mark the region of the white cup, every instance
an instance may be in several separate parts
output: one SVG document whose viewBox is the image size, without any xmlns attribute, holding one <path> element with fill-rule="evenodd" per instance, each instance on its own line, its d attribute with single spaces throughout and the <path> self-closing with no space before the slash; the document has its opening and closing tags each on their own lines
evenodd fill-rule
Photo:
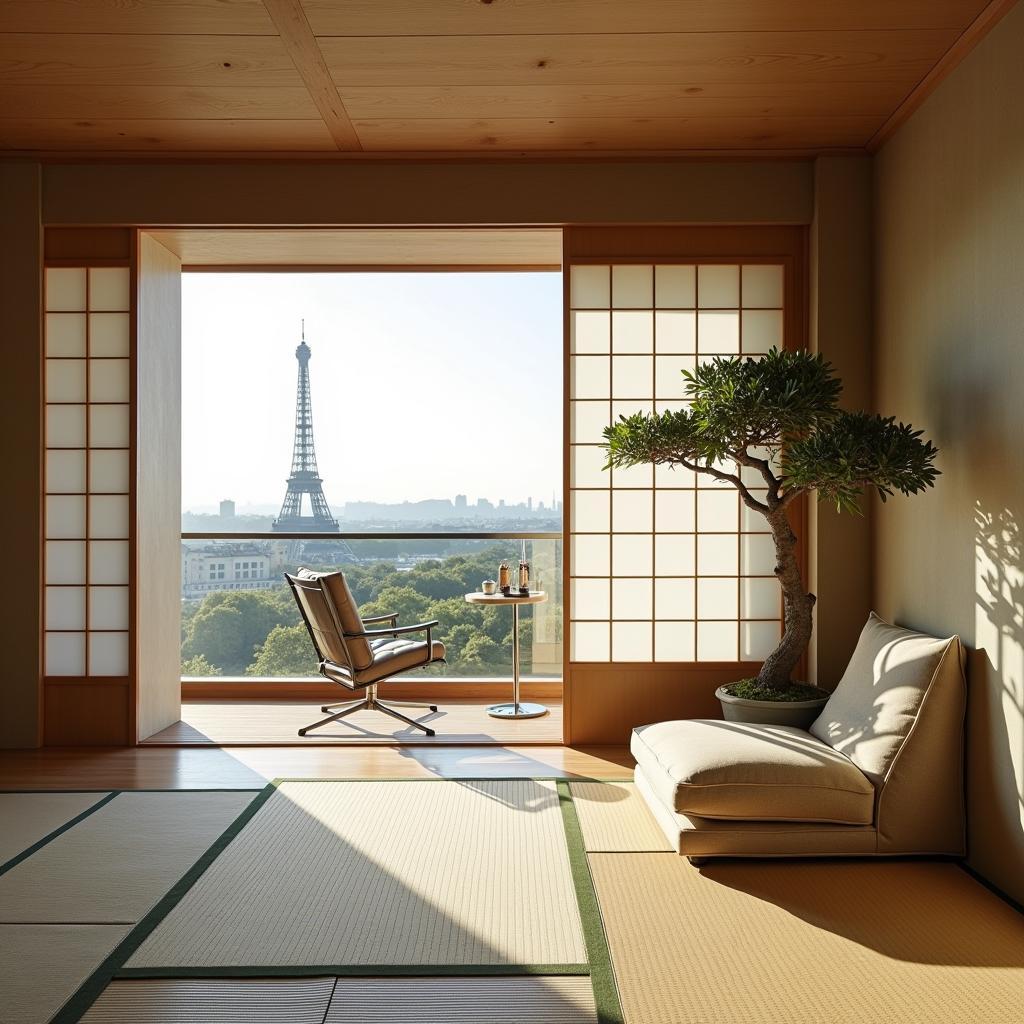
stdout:
<svg viewBox="0 0 1024 1024">
<path fill-rule="evenodd" d="M 486 595 L 494 595 L 496 592 L 497 583 L 493 580 L 486 580 L 482 582 L 481 587 L 482 593 Z"/>
</svg>

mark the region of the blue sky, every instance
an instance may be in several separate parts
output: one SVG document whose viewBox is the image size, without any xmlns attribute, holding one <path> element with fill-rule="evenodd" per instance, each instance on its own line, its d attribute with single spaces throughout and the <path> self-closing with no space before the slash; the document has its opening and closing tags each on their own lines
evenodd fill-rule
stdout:
<svg viewBox="0 0 1024 1024">
<path fill-rule="evenodd" d="M 209 508 L 225 497 L 244 505 L 280 505 L 291 458 L 300 321 L 305 317 L 318 462 L 328 503 L 339 509 L 346 500 L 402 501 L 467 494 L 471 503 L 478 498 L 548 501 L 561 489 L 561 276 L 556 273 L 432 273 L 367 273 L 185 274 L 183 282 L 183 509 Z"/>
</svg>

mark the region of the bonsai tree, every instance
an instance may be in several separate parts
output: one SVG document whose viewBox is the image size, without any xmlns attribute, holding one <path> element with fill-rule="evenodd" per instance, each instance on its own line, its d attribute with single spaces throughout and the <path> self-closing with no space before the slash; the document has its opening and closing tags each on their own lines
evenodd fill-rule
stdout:
<svg viewBox="0 0 1024 1024">
<path fill-rule="evenodd" d="M 778 646 L 765 660 L 755 682 L 734 695 L 767 699 L 795 699 L 814 695 L 791 683 L 791 675 L 810 641 L 815 595 L 808 592 L 801 573 L 788 511 L 795 500 L 812 490 L 839 510 L 860 514 L 860 496 L 871 489 L 884 501 L 897 491 L 908 496 L 933 485 L 939 472 L 933 465 L 938 450 L 913 427 L 875 414 L 842 411 L 837 405 L 842 386 L 831 365 L 818 354 L 773 349 L 762 358 L 715 358 L 683 374 L 689 407 L 681 411 L 627 416 L 604 430 L 607 468 L 646 464 L 680 466 L 735 486 L 746 507 L 766 517 L 777 554 L 774 572 L 781 585 L 785 628 Z M 747 484 L 743 468 L 754 472 L 757 486 Z M 763 500 L 752 491 L 767 489 Z"/>
</svg>

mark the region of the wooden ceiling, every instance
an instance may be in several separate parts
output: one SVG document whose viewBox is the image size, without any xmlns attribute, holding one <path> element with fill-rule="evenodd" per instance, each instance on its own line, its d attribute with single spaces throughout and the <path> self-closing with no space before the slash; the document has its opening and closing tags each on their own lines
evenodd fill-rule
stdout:
<svg viewBox="0 0 1024 1024">
<path fill-rule="evenodd" d="M 676 151 L 811 151 L 863 147 L 883 136 L 907 109 L 1014 1 L 980 0 L 4 0 L 0 5 L 0 149 L 40 153 L 243 154 L 670 153 Z"/>
</svg>

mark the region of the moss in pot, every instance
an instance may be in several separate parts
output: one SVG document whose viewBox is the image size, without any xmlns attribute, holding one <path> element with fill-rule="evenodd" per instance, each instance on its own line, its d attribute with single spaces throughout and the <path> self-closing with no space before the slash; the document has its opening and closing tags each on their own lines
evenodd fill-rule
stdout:
<svg viewBox="0 0 1024 1024">
<path fill-rule="evenodd" d="M 682 373 L 687 407 L 679 411 L 625 415 L 604 431 L 607 469 L 649 464 L 679 467 L 735 487 L 745 507 L 766 518 L 776 551 L 774 573 L 781 587 L 784 629 L 778 645 L 765 659 L 755 680 L 740 680 L 716 690 L 726 719 L 808 726 L 828 699 L 828 693 L 791 678 L 811 639 L 815 595 L 808 592 L 802 576 L 789 509 L 798 498 L 812 491 L 841 511 L 859 514 L 862 494 L 873 489 L 883 501 L 898 492 L 907 496 L 933 486 L 939 472 L 934 465 L 937 449 L 910 426 L 876 414 L 840 410 L 838 402 L 843 386 L 826 360 L 807 351 L 772 350 L 762 357 L 717 357 Z"/>
</svg>

